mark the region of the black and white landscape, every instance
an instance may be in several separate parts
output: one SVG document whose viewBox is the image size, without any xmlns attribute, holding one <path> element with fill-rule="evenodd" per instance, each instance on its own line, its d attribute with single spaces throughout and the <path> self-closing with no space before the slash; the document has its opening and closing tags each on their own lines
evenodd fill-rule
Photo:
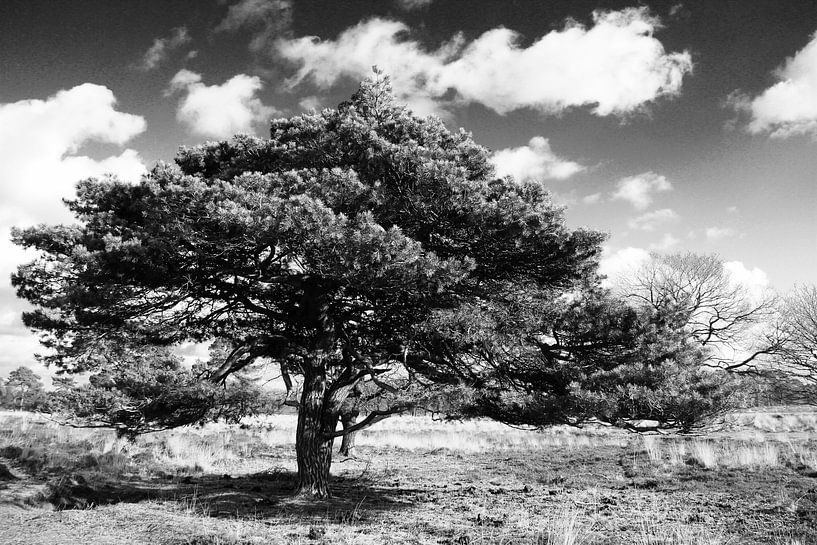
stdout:
<svg viewBox="0 0 817 545">
<path fill-rule="evenodd" d="M 0 516 L 0 543 L 222 545 L 313 543 L 318 544 L 807 545 L 817 540 L 817 2 L 654 2 L 389 0 L 365 1 L 271 0 L 72 2 L 6 0 L 0 3 Z"/>
</svg>

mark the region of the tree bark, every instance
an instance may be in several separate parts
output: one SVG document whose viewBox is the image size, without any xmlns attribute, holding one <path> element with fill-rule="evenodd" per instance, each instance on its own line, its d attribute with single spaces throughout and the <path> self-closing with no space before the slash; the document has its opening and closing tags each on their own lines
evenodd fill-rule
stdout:
<svg viewBox="0 0 817 545">
<path fill-rule="evenodd" d="M 338 417 L 326 404 L 326 372 L 319 363 L 305 370 L 296 434 L 296 453 L 298 473 L 298 482 L 295 495 L 323 498 L 330 497 L 329 485 L 332 451 L 334 439 L 330 434 L 335 431 Z"/>
<path fill-rule="evenodd" d="M 356 431 L 343 435 L 341 445 L 339 452 L 339 454 L 348 457 L 354 457 L 355 439 L 357 433 Z M 342 414 L 340 418 L 344 431 L 355 424 L 359 413 L 356 411 Z"/>
</svg>

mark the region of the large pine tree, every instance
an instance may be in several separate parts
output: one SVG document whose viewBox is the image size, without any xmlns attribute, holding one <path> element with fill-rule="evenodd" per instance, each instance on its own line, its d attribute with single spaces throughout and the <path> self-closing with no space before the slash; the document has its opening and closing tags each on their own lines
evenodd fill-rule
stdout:
<svg viewBox="0 0 817 545">
<path fill-rule="evenodd" d="M 363 382 L 370 388 L 421 390 L 440 384 L 479 384 L 483 362 L 477 358 L 455 357 L 447 351 L 459 344 L 446 342 L 428 328 L 467 307 L 512 305 L 522 287 L 549 298 L 594 280 L 603 234 L 565 228 L 562 212 L 540 183 L 496 178 L 487 151 L 463 131 L 451 132 L 436 118 L 420 118 L 396 103 L 385 77 L 366 80 L 351 100 L 332 110 L 273 121 L 269 140 L 244 136 L 180 151 L 174 166 L 158 165 L 136 186 L 109 180 L 79 182 L 77 198 L 67 204 L 79 222 L 69 226 L 43 226 L 14 232 L 16 243 L 40 250 L 40 259 L 21 267 L 13 279 L 19 295 L 37 306 L 23 320 L 42 333 L 42 342 L 52 350 L 48 360 L 71 371 L 93 368 L 98 350 L 111 335 L 142 343 L 171 344 L 186 341 L 227 340 L 232 348 L 209 377 L 215 382 L 260 359 L 279 366 L 287 384 L 297 377 L 301 392 L 296 442 L 300 494 L 327 496 L 333 440 L 411 406 L 396 393 L 394 405 L 373 410 L 354 425 L 338 431 L 338 417 L 350 393 Z"/>
</svg>

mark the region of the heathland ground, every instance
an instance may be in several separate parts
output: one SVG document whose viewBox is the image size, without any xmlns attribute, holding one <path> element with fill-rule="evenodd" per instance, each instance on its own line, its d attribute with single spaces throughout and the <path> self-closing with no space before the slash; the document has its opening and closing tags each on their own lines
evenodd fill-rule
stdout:
<svg viewBox="0 0 817 545">
<path fill-rule="evenodd" d="M 540 432 L 519 430 L 488 421 L 444 422 L 423 416 L 393 418 L 359 434 L 355 458 L 334 457 L 332 498 L 321 502 L 294 499 L 294 415 L 281 415 L 250 420 L 241 425 L 212 424 L 151 434 L 131 443 L 102 429 L 77 429 L 55 423 L 43 415 L 0 413 L 0 465 L 0 511 L 0 544 L 139 544 L 162 545 L 326 544 L 538 544 L 543 545 L 622 544 L 651 545 L 817 544 L 817 417 L 815 413 L 783 409 L 732 414 L 702 436 L 642 436 L 605 428 L 554 428 Z"/>
</svg>

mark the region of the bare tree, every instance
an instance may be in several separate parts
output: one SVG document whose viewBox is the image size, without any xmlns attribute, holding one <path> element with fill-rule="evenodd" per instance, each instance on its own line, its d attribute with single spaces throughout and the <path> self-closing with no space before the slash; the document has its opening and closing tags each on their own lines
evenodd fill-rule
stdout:
<svg viewBox="0 0 817 545">
<path fill-rule="evenodd" d="M 817 386 L 817 286 L 811 285 L 802 285 L 794 288 L 782 304 L 781 323 L 780 328 L 786 338 L 782 358 L 790 374 L 806 383 Z"/>
<path fill-rule="evenodd" d="M 770 292 L 754 294 L 745 286 L 732 277 L 718 256 L 688 253 L 664 255 L 653 254 L 651 260 L 635 273 L 632 279 L 623 285 L 624 295 L 636 304 L 652 312 L 657 323 L 684 333 L 692 341 L 707 351 L 706 365 L 733 371 L 756 372 L 771 363 L 772 358 L 780 353 L 786 341 L 780 326 L 774 323 L 776 297 Z"/>
</svg>

